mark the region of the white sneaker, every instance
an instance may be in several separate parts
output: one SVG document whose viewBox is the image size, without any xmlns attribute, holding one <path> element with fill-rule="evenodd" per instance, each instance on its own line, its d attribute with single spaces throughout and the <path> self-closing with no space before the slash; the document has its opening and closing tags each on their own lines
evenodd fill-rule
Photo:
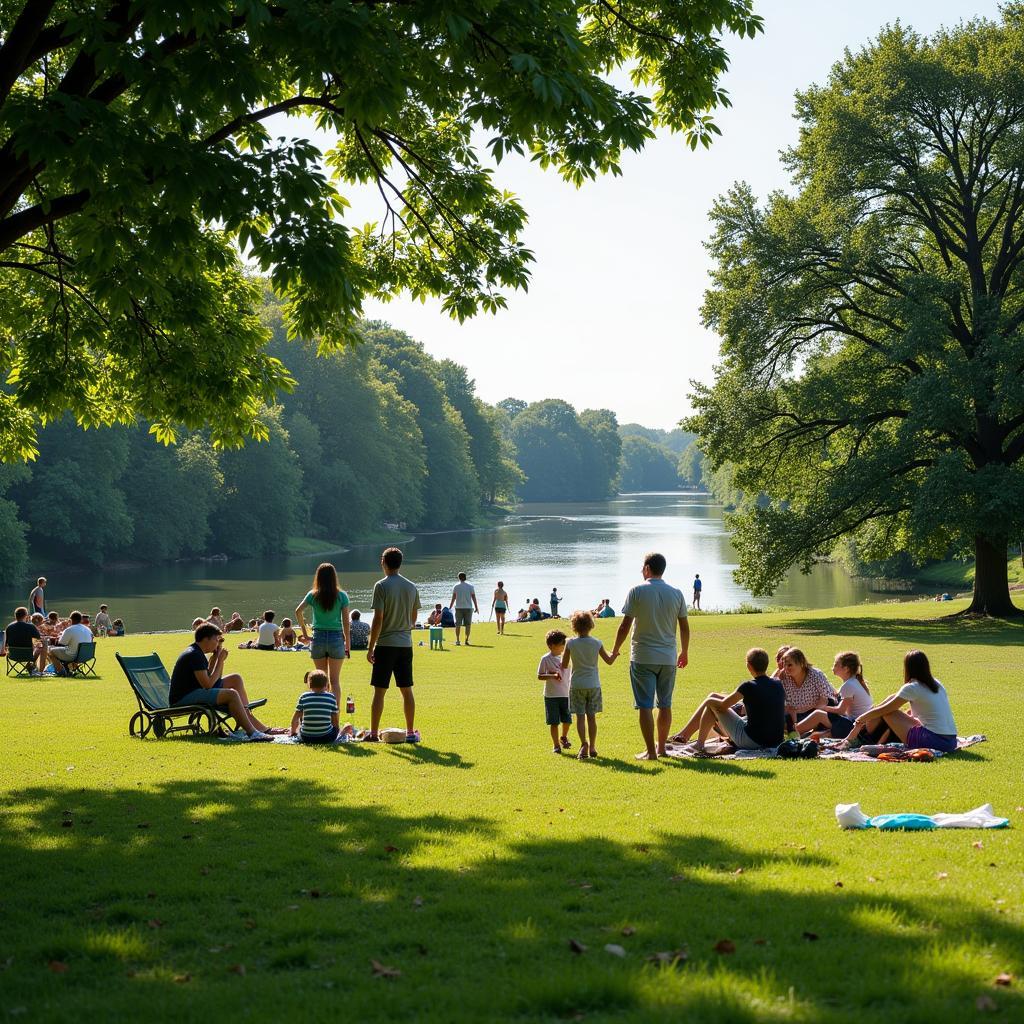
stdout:
<svg viewBox="0 0 1024 1024">
<path fill-rule="evenodd" d="M 247 737 L 250 742 L 273 742 L 273 738 L 272 736 L 260 731 L 255 731 Z"/>
</svg>

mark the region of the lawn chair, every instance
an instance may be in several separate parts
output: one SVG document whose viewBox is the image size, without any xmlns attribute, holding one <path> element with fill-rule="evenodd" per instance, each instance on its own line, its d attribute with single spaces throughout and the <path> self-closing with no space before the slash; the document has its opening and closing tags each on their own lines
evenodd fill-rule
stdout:
<svg viewBox="0 0 1024 1024">
<path fill-rule="evenodd" d="M 30 677 L 36 666 L 37 658 L 32 648 L 16 648 L 8 647 L 6 654 L 6 672 L 7 676 L 24 677 Z"/>
<path fill-rule="evenodd" d="M 84 642 L 79 644 L 74 661 L 63 664 L 65 677 L 98 678 L 95 668 L 96 654 L 96 642 Z"/>
<path fill-rule="evenodd" d="M 143 738 L 151 731 L 159 738 L 174 732 L 187 732 L 196 736 L 206 733 L 213 736 L 226 726 L 230 715 L 225 707 L 210 707 L 203 705 L 182 705 L 171 707 L 169 703 L 170 680 L 159 656 L 155 652 L 147 656 L 126 657 L 118 653 L 114 654 L 127 677 L 138 702 L 138 709 L 129 722 L 129 735 Z M 267 702 L 265 698 L 248 703 L 249 710 L 264 706 Z M 187 724 L 176 725 L 174 720 L 186 718 Z"/>
</svg>

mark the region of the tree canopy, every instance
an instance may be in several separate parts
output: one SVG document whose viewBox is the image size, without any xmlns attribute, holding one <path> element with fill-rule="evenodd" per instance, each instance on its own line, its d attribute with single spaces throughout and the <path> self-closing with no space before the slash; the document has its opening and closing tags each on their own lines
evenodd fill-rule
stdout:
<svg viewBox="0 0 1024 1024">
<path fill-rule="evenodd" d="M 520 238 L 526 211 L 497 181 L 491 161 L 522 153 L 577 185 L 601 172 L 619 173 L 623 152 L 640 150 L 660 125 L 683 133 L 691 145 L 707 144 L 717 129 L 709 114 L 728 100 L 718 81 L 728 62 L 722 34 L 754 35 L 762 26 L 747 0 L 215 0 L 197 5 L 140 0 L 2 2 L 0 8 L 0 312 L 8 355 L 6 388 L 0 392 L 0 458 L 33 456 L 37 425 L 69 411 L 86 427 L 146 417 L 161 440 L 207 425 L 219 446 L 271 435 L 262 408 L 292 382 L 282 362 L 264 351 L 267 334 L 257 314 L 260 290 L 243 275 L 239 250 L 270 278 L 284 306 L 288 333 L 332 347 L 356 340 L 364 299 L 436 295 L 458 319 L 503 307 L 507 290 L 527 287 L 532 256 Z M 278 114 L 307 115 L 336 141 L 325 154 L 303 135 L 272 137 L 267 121 Z M 382 213 L 376 224 L 356 225 L 345 219 L 349 193 L 362 185 L 379 192 Z M 629 70 L 633 88 L 613 84 L 618 69 Z"/>
<path fill-rule="evenodd" d="M 1013 615 L 1006 574 L 1007 539 L 1024 529 L 1024 11 L 1024 4 L 1009 4 L 998 23 L 979 19 L 925 38 L 902 26 L 890 27 L 857 53 L 847 52 L 826 81 L 797 95 L 800 141 L 784 156 L 795 190 L 771 195 L 762 207 L 746 185 L 736 185 L 713 209 L 715 231 L 709 247 L 716 264 L 703 318 L 722 337 L 722 358 L 712 387 L 696 387 L 696 414 L 685 425 L 700 432 L 702 448 L 715 468 L 733 462 L 737 488 L 771 497 L 761 507 L 747 502 L 733 517 L 740 559 L 739 580 L 759 595 L 771 591 L 793 563 L 805 569 L 849 535 L 869 557 L 882 558 L 902 550 L 922 555 L 972 549 L 976 558 L 974 612 Z"/>
</svg>

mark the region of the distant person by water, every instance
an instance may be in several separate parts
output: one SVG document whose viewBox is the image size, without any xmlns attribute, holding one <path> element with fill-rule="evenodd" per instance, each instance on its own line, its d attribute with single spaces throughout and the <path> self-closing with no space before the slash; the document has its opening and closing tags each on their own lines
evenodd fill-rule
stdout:
<svg viewBox="0 0 1024 1024">
<path fill-rule="evenodd" d="M 502 581 L 498 581 L 492 600 L 492 609 L 494 613 L 498 635 L 504 635 L 504 629 L 506 616 L 508 608 L 509 597 Z"/>
<path fill-rule="evenodd" d="M 681 591 L 667 584 L 662 578 L 668 563 L 662 554 L 652 552 L 645 557 L 642 567 L 644 583 L 631 589 L 623 605 L 623 618 L 617 632 L 612 654 L 616 656 L 632 629 L 630 679 L 641 731 L 647 749 L 636 757 L 653 761 L 664 755 L 672 718 L 672 700 L 677 668 L 682 669 L 688 664 L 689 628 L 685 599 Z M 656 744 L 654 713 L 655 704 L 658 708 Z M 680 648 L 677 656 L 675 634 L 678 627 Z"/>
<path fill-rule="evenodd" d="M 38 577 L 36 587 L 31 591 L 29 601 L 29 614 L 38 613 L 45 615 L 47 614 L 45 606 L 45 589 L 48 580 L 44 577 Z"/>
<path fill-rule="evenodd" d="M 385 576 L 374 585 L 372 603 L 374 614 L 366 658 L 372 666 L 371 685 L 374 689 L 371 711 L 370 741 L 379 741 L 379 727 L 383 712 L 385 696 L 393 676 L 402 696 L 408 741 L 419 742 L 420 736 L 414 726 L 415 702 L 413 691 L 413 659 L 412 630 L 417 621 L 420 604 L 419 594 L 415 585 L 399 573 L 403 558 L 403 552 L 398 547 L 389 547 L 382 553 L 381 566 Z"/>
<path fill-rule="evenodd" d="M 699 610 L 701 608 L 702 582 L 699 574 L 696 574 L 693 583 L 693 598 L 692 603 L 694 608 Z"/>
<path fill-rule="evenodd" d="M 608 618 L 615 617 L 615 611 L 610 603 L 610 599 L 604 598 L 599 604 L 591 613 L 595 618 Z"/>
<path fill-rule="evenodd" d="M 550 613 L 552 618 L 558 618 L 558 608 L 562 598 L 558 595 L 557 588 L 553 587 L 549 597 Z"/>
<path fill-rule="evenodd" d="M 112 628 L 113 624 L 108 612 L 108 604 L 100 604 L 99 611 L 95 617 L 94 622 L 95 630 L 101 635 L 105 635 L 109 634 Z"/>
</svg>

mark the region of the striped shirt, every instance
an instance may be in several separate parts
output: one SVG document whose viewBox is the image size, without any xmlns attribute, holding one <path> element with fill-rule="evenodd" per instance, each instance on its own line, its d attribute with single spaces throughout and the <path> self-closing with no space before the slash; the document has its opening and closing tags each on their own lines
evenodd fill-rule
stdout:
<svg viewBox="0 0 1024 1024">
<path fill-rule="evenodd" d="M 302 713 L 302 720 L 300 730 L 300 737 L 316 737 L 326 735 L 332 728 L 331 715 L 338 713 L 338 706 L 335 696 L 328 690 L 318 692 L 309 690 L 302 693 L 295 708 Z"/>
</svg>

